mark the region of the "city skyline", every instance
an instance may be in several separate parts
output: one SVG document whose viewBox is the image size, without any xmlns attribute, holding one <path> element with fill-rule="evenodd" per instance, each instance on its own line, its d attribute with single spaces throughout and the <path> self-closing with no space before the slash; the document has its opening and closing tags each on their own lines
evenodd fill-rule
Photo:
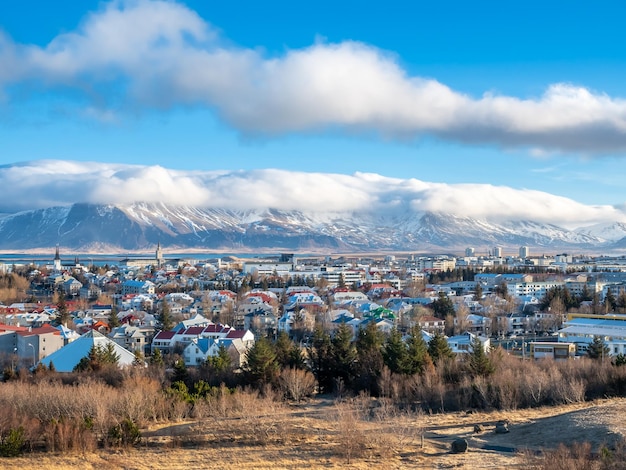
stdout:
<svg viewBox="0 0 626 470">
<path fill-rule="evenodd" d="M 66 195 L 50 193 L 61 186 L 80 191 L 80 182 L 108 178 L 86 200 L 97 202 L 131 187 L 129 181 L 191 183 L 184 196 L 203 202 L 217 174 L 276 187 L 276 175 L 301 182 L 315 172 L 314 194 L 338 192 L 333 201 L 351 200 L 370 205 L 373 197 L 362 197 L 373 183 L 395 187 L 394 191 L 375 190 L 374 200 L 397 197 L 416 210 L 432 209 L 435 191 L 453 191 L 448 205 L 483 206 L 485 214 L 502 214 L 521 197 L 530 200 L 527 212 L 547 218 L 560 215 L 559 223 L 592 223 L 622 219 L 626 193 L 620 182 L 626 168 L 626 102 L 620 77 L 626 69 L 619 43 L 620 20 L 626 8 L 618 2 L 606 2 L 601 10 L 579 2 L 530 3 L 522 10 L 502 6 L 494 10 L 455 2 L 446 5 L 410 6 L 391 1 L 383 11 L 346 2 L 337 5 L 321 1 L 307 11 L 296 11 L 286 2 L 264 2 L 263 6 L 236 2 L 211 6 L 200 1 L 168 2 L 144 1 L 99 2 L 93 1 L 41 5 L 32 1 L 0 6 L 0 58 L 6 66 L 0 71 L 1 181 L 28 191 L 19 168 L 39 176 L 43 189 L 30 188 L 21 208 L 41 207 L 44 193 L 46 203 L 71 203 Z M 176 184 L 148 193 L 148 199 L 163 200 Z"/>
</svg>

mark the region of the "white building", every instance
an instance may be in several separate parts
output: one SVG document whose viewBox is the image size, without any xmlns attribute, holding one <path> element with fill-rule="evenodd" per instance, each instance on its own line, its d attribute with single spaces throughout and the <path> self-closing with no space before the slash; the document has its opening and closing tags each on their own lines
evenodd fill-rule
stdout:
<svg viewBox="0 0 626 470">
<path fill-rule="evenodd" d="M 615 314 L 598 316 L 581 314 L 579 315 L 573 314 L 570 318 L 558 332 L 558 342 L 575 343 L 577 346 L 577 354 L 584 354 L 591 343 L 596 336 L 600 336 L 609 350 L 609 355 L 626 354 L 626 315 Z"/>
</svg>

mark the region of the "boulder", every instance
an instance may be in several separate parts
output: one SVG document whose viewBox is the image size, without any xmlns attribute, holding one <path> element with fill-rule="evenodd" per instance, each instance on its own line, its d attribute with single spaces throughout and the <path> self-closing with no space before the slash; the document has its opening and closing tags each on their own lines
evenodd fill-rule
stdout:
<svg viewBox="0 0 626 470">
<path fill-rule="evenodd" d="M 462 453 L 467 452 L 468 448 L 468 443 L 466 439 L 457 439 L 452 442 L 451 447 L 451 452 L 454 453 Z"/>
<path fill-rule="evenodd" d="M 509 432 L 508 423 L 507 421 L 499 421 L 496 423 L 495 432 L 497 434 L 502 434 L 507 433 Z"/>
</svg>

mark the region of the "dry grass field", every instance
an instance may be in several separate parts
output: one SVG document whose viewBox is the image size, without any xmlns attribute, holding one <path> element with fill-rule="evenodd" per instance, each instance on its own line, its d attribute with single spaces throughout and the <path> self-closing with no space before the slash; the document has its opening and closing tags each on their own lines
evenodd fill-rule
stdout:
<svg viewBox="0 0 626 470">
<path fill-rule="evenodd" d="M 244 415 L 233 418 L 208 410 L 201 419 L 151 427 L 143 430 L 141 446 L 125 450 L 102 449 L 95 452 L 63 454 L 35 453 L 12 459 L 0 459 L 0 467 L 8 469 L 63 469 L 67 468 L 96 469 L 186 469 L 190 468 L 253 469 L 350 468 L 354 469 L 447 468 L 533 468 L 533 456 L 545 449 L 555 449 L 562 443 L 569 444 L 589 442 L 593 451 L 620 441 L 626 430 L 626 424 L 622 418 L 626 409 L 626 399 L 614 399 L 560 406 L 512 411 L 434 414 L 430 415 L 401 413 L 379 401 L 362 398 L 340 404 L 328 399 L 317 399 L 301 405 L 261 404 Z M 455 454 L 450 452 L 450 444 L 456 438 L 466 438 L 469 444 L 468 453 Z M 510 433 L 495 434 L 495 422 L 508 420 Z M 475 432 L 475 425 L 483 426 L 481 432 Z"/>
</svg>

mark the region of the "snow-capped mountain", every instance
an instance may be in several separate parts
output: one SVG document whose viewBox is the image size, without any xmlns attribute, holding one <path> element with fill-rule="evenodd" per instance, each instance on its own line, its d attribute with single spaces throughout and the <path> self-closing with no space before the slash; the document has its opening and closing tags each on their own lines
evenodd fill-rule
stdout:
<svg viewBox="0 0 626 470">
<path fill-rule="evenodd" d="M 496 246 L 515 248 L 524 245 L 545 250 L 572 249 L 591 250 L 616 240 L 600 230 L 582 229 L 574 232 L 554 225 L 526 221 L 496 223 L 448 214 L 405 212 L 394 213 L 356 212 L 320 212 L 284 211 L 268 209 L 239 211 L 141 203 L 125 205 L 99 205 L 78 203 L 68 207 L 56 207 L 0 216 L 0 250 L 47 249 L 57 244 L 72 250 L 135 250 L 152 249 L 157 242 L 169 249 L 194 249 L 242 251 L 279 250 L 309 251 L 326 250 L 337 252 L 383 250 L 425 251 L 430 250 L 458 250 L 469 246 L 486 249 Z"/>
<path fill-rule="evenodd" d="M 626 237 L 626 223 L 618 222 L 614 222 L 610 223 L 603 223 L 577 229 L 578 233 L 601 239 L 608 242 L 617 242 Z"/>
</svg>

